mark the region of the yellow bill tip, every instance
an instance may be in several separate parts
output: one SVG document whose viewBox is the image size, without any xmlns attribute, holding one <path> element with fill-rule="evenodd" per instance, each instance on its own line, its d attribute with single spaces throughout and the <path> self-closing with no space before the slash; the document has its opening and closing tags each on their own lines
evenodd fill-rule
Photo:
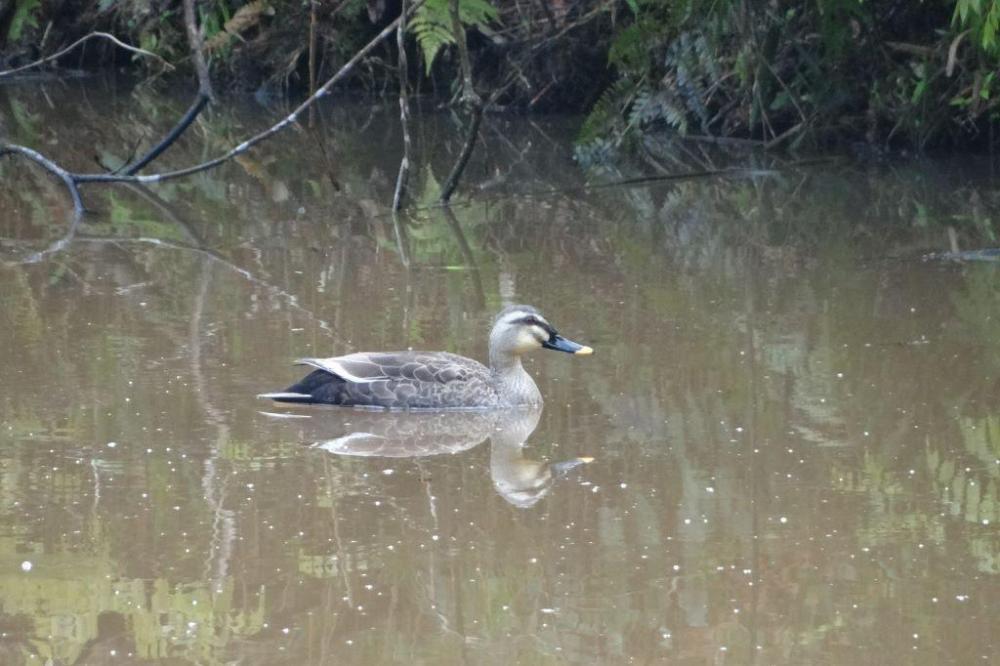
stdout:
<svg viewBox="0 0 1000 666">
<path fill-rule="evenodd" d="M 588 346 L 583 346 L 574 353 L 577 355 L 589 355 L 593 354 L 593 349 Z"/>
<path fill-rule="evenodd" d="M 578 457 L 577 460 L 582 463 L 588 464 L 596 460 L 592 457 L 586 456 L 588 457 Z"/>
</svg>

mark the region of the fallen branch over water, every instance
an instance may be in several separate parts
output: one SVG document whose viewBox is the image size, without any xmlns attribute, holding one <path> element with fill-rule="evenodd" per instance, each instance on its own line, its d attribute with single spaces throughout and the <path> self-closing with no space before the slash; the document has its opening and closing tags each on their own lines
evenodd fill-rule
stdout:
<svg viewBox="0 0 1000 666">
<path fill-rule="evenodd" d="M 124 170 L 125 174 L 131 176 L 136 174 L 171 146 L 194 121 L 209 102 L 213 100 L 214 96 L 206 60 L 204 56 L 204 44 L 202 32 L 199 28 L 195 19 L 194 0 L 184 0 L 184 21 L 198 81 L 198 93 L 193 103 L 170 132 L 144 156 Z"/>
<path fill-rule="evenodd" d="M 388 25 L 362 48 L 313 94 L 288 115 L 267 129 L 245 140 L 222 155 L 202 163 L 168 172 L 144 175 L 105 173 L 86 174 L 70 172 L 31 148 L 14 144 L 0 144 L 0 155 L 11 154 L 28 157 L 62 179 L 69 189 L 76 211 L 85 210 L 77 187 L 89 183 L 125 183 L 150 184 L 191 175 L 212 169 L 246 152 L 252 147 L 285 129 L 297 121 L 302 112 L 330 93 L 334 85 L 344 79 L 371 51 L 396 32 L 402 16 Z M 424 0 L 418 0 L 408 7 L 410 15 L 423 4 Z M 200 92 L 205 93 L 206 81 L 200 80 Z M 185 127 L 173 137 L 179 136 Z M 137 170 L 134 166 L 129 171 Z"/>
</svg>

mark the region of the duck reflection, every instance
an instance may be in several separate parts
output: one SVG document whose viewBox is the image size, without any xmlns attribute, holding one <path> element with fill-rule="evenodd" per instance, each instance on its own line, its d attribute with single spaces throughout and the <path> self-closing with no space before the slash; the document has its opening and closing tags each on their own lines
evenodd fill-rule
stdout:
<svg viewBox="0 0 1000 666">
<path fill-rule="evenodd" d="M 294 423 L 301 428 L 300 436 L 307 441 L 314 441 L 313 447 L 336 455 L 369 457 L 410 458 L 459 453 L 472 449 L 487 439 L 491 440 L 490 473 L 495 490 L 509 503 L 519 508 L 530 508 L 550 492 L 556 479 L 577 467 L 594 460 L 586 456 L 554 463 L 530 459 L 523 454 L 527 441 L 538 425 L 542 409 L 527 409 L 500 412 L 394 413 L 337 410 L 322 414 L 313 414 Z M 320 439 L 332 432 L 340 433 L 336 438 Z"/>
<path fill-rule="evenodd" d="M 557 463 L 550 463 L 529 459 L 524 454 L 525 443 L 537 426 L 541 413 L 541 409 L 512 414 L 505 414 L 491 436 L 490 472 L 494 487 L 503 498 L 516 507 L 528 508 L 534 505 L 550 491 L 556 478 L 580 465 L 593 461 L 588 457 L 580 457 Z"/>
</svg>

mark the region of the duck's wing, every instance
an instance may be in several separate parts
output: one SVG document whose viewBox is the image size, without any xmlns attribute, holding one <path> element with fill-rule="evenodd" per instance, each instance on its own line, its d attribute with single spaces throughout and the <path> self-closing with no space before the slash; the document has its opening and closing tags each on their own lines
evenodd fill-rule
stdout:
<svg viewBox="0 0 1000 666">
<path fill-rule="evenodd" d="M 423 352 L 405 351 L 401 352 L 362 352 L 333 358 L 305 358 L 297 360 L 296 364 L 307 365 L 330 373 L 348 382 L 360 384 L 390 380 L 447 384 L 456 381 L 465 381 L 489 371 L 483 365 L 471 359 L 445 352 Z"/>
<path fill-rule="evenodd" d="M 258 396 L 286 403 L 314 403 L 390 409 L 483 409 L 497 406 L 499 399 L 489 369 L 474 360 L 444 352 L 406 352 L 357 353 L 333 358 L 305 358 L 296 362 L 315 368 L 310 374 L 284 391 L 277 393 L 266 393 Z"/>
</svg>

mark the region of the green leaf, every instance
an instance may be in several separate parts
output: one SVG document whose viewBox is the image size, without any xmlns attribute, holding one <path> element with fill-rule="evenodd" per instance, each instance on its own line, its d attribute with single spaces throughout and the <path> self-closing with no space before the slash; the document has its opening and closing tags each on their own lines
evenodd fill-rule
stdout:
<svg viewBox="0 0 1000 666">
<path fill-rule="evenodd" d="M 34 13 L 41 5 L 41 0 L 20 0 L 16 3 L 16 7 L 8 30 L 8 39 L 11 41 L 16 41 L 20 39 L 26 26 L 38 27 Z"/>
</svg>

